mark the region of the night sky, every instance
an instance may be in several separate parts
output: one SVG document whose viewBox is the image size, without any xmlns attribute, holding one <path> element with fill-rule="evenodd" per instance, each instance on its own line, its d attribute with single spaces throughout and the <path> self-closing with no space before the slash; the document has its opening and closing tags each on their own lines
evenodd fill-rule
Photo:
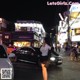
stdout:
<svg viewBox="0 0 80 80">
<path fill-rule="evenodd" d="M 62 13 L 62 16 L 64 12 L 67 11 L 67 6 L 55 6 L 51 5 L 53 6 L 48 6 L 47 3 L 47 1 L 57 1 L 57 0 L 24 0 L 26 1 L 22 0 L 4 0 L 4 2 L 0 2 L 0 17 L 1 17 L 7 20 L 12 22 L 16 22 L 16 20 L 32 20 L 39 21 L 43 24 L 46 31 L 47 32 L 49 32 L 51 28 L 54 28 L 58 25 L 60 18 L 58 14 L 58 13 Z M 70 0 L 73 1 L 78 1 L 79 3 L 79 0 Z M 58 1 L 62 1 L 63 0 L 59 0 Z M 65 0 L 66 2 L 68 1 L 66 0 Z"/>
</svg>

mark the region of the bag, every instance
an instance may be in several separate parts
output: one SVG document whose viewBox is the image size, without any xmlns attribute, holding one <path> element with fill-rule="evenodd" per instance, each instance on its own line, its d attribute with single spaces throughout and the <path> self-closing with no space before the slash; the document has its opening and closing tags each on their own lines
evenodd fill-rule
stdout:
<svg viewBox="0 0 80 80">
<path fill-rule="evenodd" d="M 48 58 L 52 57 L 51 56 L 51 50 L 48 50 Z"/>
</svg>

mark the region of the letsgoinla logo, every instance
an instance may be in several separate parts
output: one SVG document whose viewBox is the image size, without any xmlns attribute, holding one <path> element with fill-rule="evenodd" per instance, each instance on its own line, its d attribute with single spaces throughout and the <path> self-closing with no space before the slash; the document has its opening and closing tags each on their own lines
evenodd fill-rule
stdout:
<svg viewBox="0 0 80 80">
<path fill-rule="evenodd" d="M 49 2 L 51 1 L 47 1 L 47 5 L 49 6 L 56 5 L 70 5 L 75 4 L 79 4 L 79 2 L 75 2 L 69 1 L 70 2 L 61 1 L 53 2 L 55 1 Z"/>
</svg>

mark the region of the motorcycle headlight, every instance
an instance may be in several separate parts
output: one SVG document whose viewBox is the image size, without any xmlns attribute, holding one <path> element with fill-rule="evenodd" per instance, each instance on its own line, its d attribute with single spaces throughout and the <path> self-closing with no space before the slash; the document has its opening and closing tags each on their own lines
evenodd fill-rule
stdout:
<svg viewBox="0 0 80 80">
<path fill-rule="evenodd" d="M 50 58 L 51 61 L 55 61 L 55 58 L 53 57 Z"/>
</svg>

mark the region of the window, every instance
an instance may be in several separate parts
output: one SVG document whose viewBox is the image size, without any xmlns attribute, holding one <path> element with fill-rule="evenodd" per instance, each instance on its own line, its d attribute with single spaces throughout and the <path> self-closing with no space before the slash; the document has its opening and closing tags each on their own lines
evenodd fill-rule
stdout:
<svg viewBox="0 0 80 80">
<path fill-rule="evenodd" d="M 21 31 L 27 31 L 27 27 L 21 27 Z"/>
<path fill-rule="evenodd" d="M 5 39 L 9 39 L 9 35 L 5 35 Z"/>
<path fill-rule="evenodd" d="M 37 27 L 35 27 L 35 32 L 39 32 L 39 28 Z"/>
<path fill-rule="evenodd" d="M 27 31 L 30 31 L 30 27 L 27 27 Z"/>
</svg>

